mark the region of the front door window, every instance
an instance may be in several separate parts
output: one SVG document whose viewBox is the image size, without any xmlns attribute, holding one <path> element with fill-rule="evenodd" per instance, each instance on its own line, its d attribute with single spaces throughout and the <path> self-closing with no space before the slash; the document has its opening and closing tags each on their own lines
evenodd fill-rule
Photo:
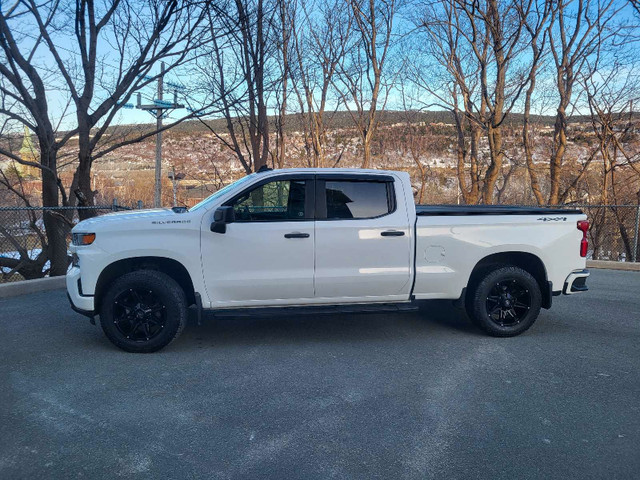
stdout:
<svg viewBox="0 0 640 480">
<path fill-rule="evenodd" d="M 306 180 L 278 180 L 261 185 L 237 198 L 233 203 L 236 221 L 244 222 L 261 221 L 280 221 L 301 220 L 305 219 L 305 196 Z"/>
</svg>

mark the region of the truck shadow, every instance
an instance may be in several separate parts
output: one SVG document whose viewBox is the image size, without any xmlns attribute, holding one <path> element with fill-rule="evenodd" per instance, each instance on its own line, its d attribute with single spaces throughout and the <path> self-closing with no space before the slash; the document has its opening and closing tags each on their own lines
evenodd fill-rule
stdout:
<svg viewBox="0 0 640 480">
<path fill-rule="evenodd" d="M 431 300 L 429 301 L 423 301 L 419 302 L 420 312 L 426 320 L 447 329 L 451 329 L 481 335 L 479 331 L 471 322 L 463 308 L 459 308 L 454 306 L 452 301 L 448 300 Z"/>
<path fill-rule="evenodd" d="M 191 310 L 188 325 L 179 341 L 172 345 L 172 348 L 193 348 L 194 342 L 200 347 L 206 346 L 298 343 L 319 342 L 363 342 L 379 339 L 397 339 L 411 337 L 420 337 L 447 336 L 454 332 L 463 332 L 470 335 L 482 335 L 471 323 L 462 309 L 454 308 L 450 301 L 419 302 L 419 310 L 407 312 L 333 313 L 309 313 L 293 315 L 284 311 L 275 311 L 266 315 L 234 315 L 227 313 L 222 316 L 207 312 L 203 314 L 202 325 L 198 326 L 196 312 Z"/>
</svg>

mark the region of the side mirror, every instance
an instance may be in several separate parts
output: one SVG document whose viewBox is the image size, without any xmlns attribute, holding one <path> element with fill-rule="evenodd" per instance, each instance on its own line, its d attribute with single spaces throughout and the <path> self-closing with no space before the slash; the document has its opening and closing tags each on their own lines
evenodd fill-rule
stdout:
<svg viewBox="0 0 640 480">
<path fill-rule="evenodd" d="M 234 210 L 232 206 L 224 206 L 216 209 L 214 213 L 214 222 L 212 223 L 210 228 L 212 232 L 219 233 L 223 234 L 226 233 L 226 225 L 235 221 L 235 214 Z"/>
</svg>

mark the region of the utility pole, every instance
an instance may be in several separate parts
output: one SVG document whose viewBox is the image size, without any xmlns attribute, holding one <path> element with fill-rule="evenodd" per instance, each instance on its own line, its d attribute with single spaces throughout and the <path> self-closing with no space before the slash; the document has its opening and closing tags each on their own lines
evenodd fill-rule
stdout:
<svg viewBox="0 0 640 480">
<path fill-rule="evenodd" d="M 163 100 L 164 84 L 165 63 L 161 61 L 161 73 L 158 79 L 157 92 L 157 97 L 152 104 L 141 105 L 141 94 L 138 92 L 137 101 L 137 108 L 148 111 L 151 114 L 156 117 L 156 127 L 157 131 L 156 138 L 155 165 L 154 207 L 161 207 L 162 195 L 162 133 L 163 119 L 165 111 L 184 107 L 184 105 L 177 103 L 177 92 L 184 87 L 172 84 L 166 84 L 174 87 L 174 95 L 173 102 L 167 102 Z"/>
<path fill-rule="evenodd" d="M 162 149 L 162 123 L 163 111 L 162 109 L 158 109 L 159 114 L 156 115 L 156 126 L 157 130 L 156 141 L 155 164 L 154 204 L 155 208 L 161 207 L 161 189 Z M 161 103 L 163 100 L 163 85 L 165 65 L 163 61 L 161 64 L 161 74 L 158 80 L 157 93 L 157 98 Z"/>
<path fill-rule="evenodd" d="M 634 262 L 640 261 L 638 253 L 639 252 L 638 247 L 640 235 L 640 189 L 637 194 L 638 199 L 637 200 L 636 212 L 635 223 L 635 230 L 632 260 Z"/>
</svg>

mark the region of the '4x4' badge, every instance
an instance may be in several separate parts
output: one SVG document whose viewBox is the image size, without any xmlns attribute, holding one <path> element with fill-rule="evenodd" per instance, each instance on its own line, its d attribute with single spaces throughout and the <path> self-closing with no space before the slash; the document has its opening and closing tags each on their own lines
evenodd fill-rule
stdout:
<svg viewBox="0 0 640 480">
<path fill-rule="evenodd" d="M 543 222 L 552 221 L 566 221 L 568 217 L 564 217 L 560 216 L 558 217 L 541 217 L 536 220 L 541 221 L 545 221 Z"/>
</svg>

